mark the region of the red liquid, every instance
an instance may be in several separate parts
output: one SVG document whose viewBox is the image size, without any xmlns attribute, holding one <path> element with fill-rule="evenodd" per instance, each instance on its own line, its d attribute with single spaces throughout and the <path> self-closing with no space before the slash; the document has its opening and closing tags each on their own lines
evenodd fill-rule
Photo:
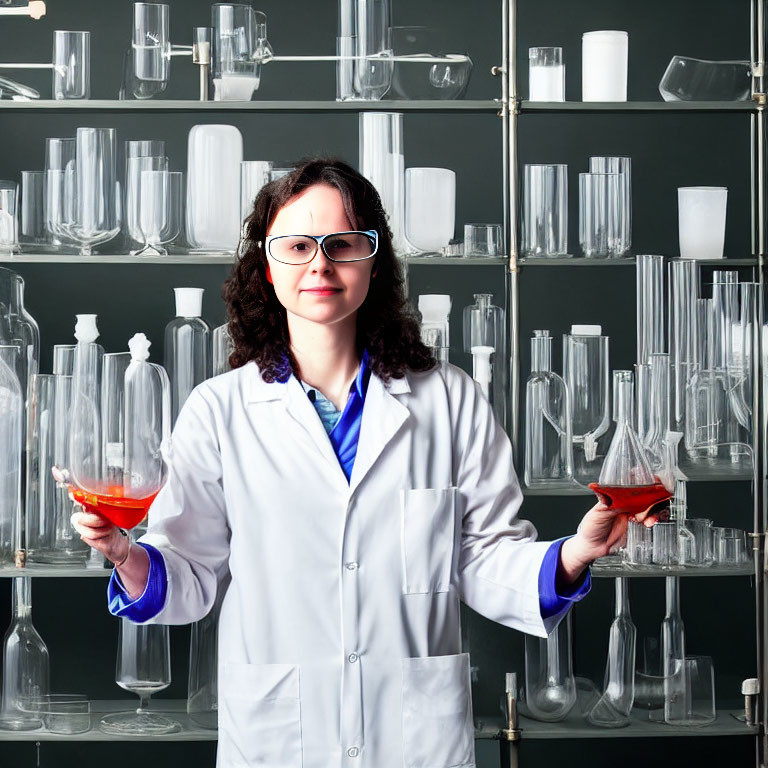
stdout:
<svg viewBox="0 0 768 768">
<path fill-rule="evenodd" d="M 146 516 L 149 508 L 157 495 L 157 492 L 148 497 L 141 499 L 128 498 L 123 496 L 124 491 L 121 486 L 110 487 L 107 494 L 94 494 L 69 485 L 69 494 L 74 501 L 83 506 L 86 510 L 100 515 L 119 527 L 126 529 L 131 529 L 140 523 Z"/>
<path fill-rule="evenodd" d="M 605 505 L 623 513 L 632 515 L 640 513 L 657 504 L 669 500 L 673 495 L 667 490 L 662 483 L 658 481 L 652 485 L 636 486 L 602 486 L 597 483 L 592 483 L 588 486 Z"/>
</svg>

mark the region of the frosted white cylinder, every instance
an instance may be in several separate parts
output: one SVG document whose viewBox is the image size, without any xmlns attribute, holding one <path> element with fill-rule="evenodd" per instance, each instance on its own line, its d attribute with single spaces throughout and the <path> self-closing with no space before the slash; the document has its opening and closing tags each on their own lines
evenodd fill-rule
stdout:
<svg viewBox="0 0 768 768">
<path fill-rule="evenodd" d="M 405 237 L 417 252 L 436 252 L 448 245 L 454 233 L 456 177 L 455 172 L 449 169 L 420 167 L 406 169 L 405 174 L 406 201 L 405 212 Z"/>
<path fill-rule="evenodd" d="M 562 48 L 556 47 L 548 48 L 529 48 L 529 100 L 533 101 L 554 102 L 565 102 L 565 67 L 562 60 Z"/>
<path fill-rule="evenodd" d="M 628 42 L 628 33 L 624 31 L 595 31 L 584 33 L 582 40 L 582 101 L 587 102 L 623 102 L 627 100 Z"/>
<path fill-rule="evenodd" d="M 678 189 L 679 229 L 679 242 L 681 259 L 719 259 L 724 257 L 724 247 L 727 201 L 727 187 L 688 187 Z"/>
</svg>

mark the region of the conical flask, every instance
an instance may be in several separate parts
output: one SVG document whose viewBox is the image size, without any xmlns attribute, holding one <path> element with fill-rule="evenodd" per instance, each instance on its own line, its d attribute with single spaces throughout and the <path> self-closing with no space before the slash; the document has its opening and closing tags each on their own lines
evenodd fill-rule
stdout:
<svg viewBox="0 0 768 768">
<path fill-rule="evenodd" d="M 506 429 L 506 406 L 507 402 L 504 377 L 504 359 L 506 344 L 504 310 L 492 304 L 493 294 L 474 294 L 475 304 L 465 308 L 463 313 L 464 335 L 464 351 L 473 356 L 473 377 L 492 406 L 498 422 Z"/>
<path fill-rule="evenodd" d="M 31 578 L 12 578 L 12 622 L 4 637 L 3 652 L 2 702 L 0 706 L 0 729 L 20 731 L 36 729 L 43 724 L 35 710 L 34 701 L 49 694 L 49 654 L 45 644 L 33 625 L 31 617 Z"/>
<path fill-rule="evenodd" d="M 19 354 L 18 346 L 0 346 L 0 563 L 10 564 L 14 562 L 16 551 L 20 548 L 21 486 L 23 435 L 24 398 L 20 382 L 16 374 L 16 364 Z"/>
<path fill-rule="evenodd" d="M 567 388 L 563 379 L 551 370 L 551 338 L 548 330 L 536 330 L 531 341 L 531 373 L 526 384 L 526 447 L 524 481 L 528 487 L 553 487 L 573 485 L 570 403 Z"/>
<path fill-rule="evenodd" d="M 616 613 L 609 632 L 608 657 L 606 667 L 604 692 L 592 710 L 588 713 L 588 719 L 591 724 L 599 727 L 614 728 L 627 726 L 630 722 L 629 716 L 634 702 L 635 667 L 636 645 L 636 628 L 631 618 L 629 604 L 629 579 L 617 578 L 615 582 L 616 594 Z"/>
<path fill-rule="evenodd" d="M 631 370 L 614 371 L 614 417 L 616 429 L 605 459 L 598 483 L 593 483 L 589 485 L 607 505 L 629 514 L 639 513 L 658 503 L 669 499 L 671 494 L 653 474 L 646 452 L 639 439 L 632 424 L 633 404 L 633 378 Z"/>
</svg>

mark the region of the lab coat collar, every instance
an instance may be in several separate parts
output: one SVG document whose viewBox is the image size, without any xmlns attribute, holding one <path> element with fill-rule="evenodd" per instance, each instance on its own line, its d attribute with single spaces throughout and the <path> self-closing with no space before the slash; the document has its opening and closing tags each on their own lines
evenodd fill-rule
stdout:
<svg viewBox="0 0 768 768">
<path fill-rule="evenodd" d="M 263 380 L 259 369 L 256 363 L 252 361 L 246 364 L 248 369 L 247 396 L 249 403 L 270 401 L 283 399 L 285 397 L 287 381 L 283 382 L 276 381 L 269 384 Z"/>
</svg>

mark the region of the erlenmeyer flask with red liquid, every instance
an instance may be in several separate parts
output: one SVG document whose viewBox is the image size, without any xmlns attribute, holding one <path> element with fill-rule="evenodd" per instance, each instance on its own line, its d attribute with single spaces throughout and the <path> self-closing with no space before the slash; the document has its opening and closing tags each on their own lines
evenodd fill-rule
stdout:
<svg viewBox="0 0 768 768">
<path fill-rule="evenodd" d="M 68 471 L 64 473 L 72 499 L 89 511 L 98 513 L 121 528 L 132 529 L 145 518 L 150 505 L 165 482 L 167 469 L 164 459 L 170 439 L 170 388 L 166 371 L 160 366 L 148 362 L 150 343 L 143 334 L 137 334 L 129 341 L 130 359 L 123 375 L 102 375 L 105 370 L 103 349 L 95 343 L 98 333 L 94 316 L 78 316 L 74 369 Z"/>
<path fill-rule="evenodd" d="M 614 414 L 616 429 L 602 468 L 598 482 L 589 485 L 601 501 L 620 512 L 632 515 L 640 513 L 659 503 L 670 499 L 672 494 L 652 471 L 648 456 L 632 425 L 633 375 L 631 371 L 622 370 L 613 372 Z"/>
</svg>

